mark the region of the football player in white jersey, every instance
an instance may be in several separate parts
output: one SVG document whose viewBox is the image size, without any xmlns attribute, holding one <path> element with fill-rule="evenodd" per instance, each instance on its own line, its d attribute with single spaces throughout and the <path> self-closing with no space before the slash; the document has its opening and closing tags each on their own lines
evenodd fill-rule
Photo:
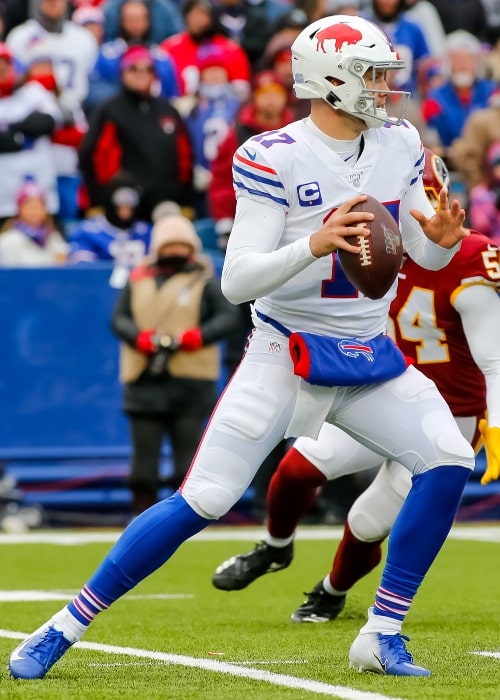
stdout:
<svg viewBox="0 0 500 700">
<path fill-rule="evenodd" d="M 88 78 L 97 58 L 98 48 L 96 39 L 89 31 L 66 18 L 68 11 L 68 0 L 33 0 L 33 18 L 32 18 L 12 29 L 5 40 L 22 68 L 26 68 L 34 58 L 47 57 L 52 62 L 55 76 L 60 93 L 59 103 L 68 110 L 79 110 L 88 92 Z"/>
<path fill-rule="evenodd" d="M 255 299 L 255 328 L 244 357 L 215 409 L 186 479 L 178 492 L 141 514 L 128 527 L 78 595 L 15 649 L 8 663 L 12 677 L 28 679 L 41 678 L 75 641 L 80 639 L 95 616 L 164 563 L 182 542 L 228 511 L 247 489 L 262 461 L 284 435 L 316 437 L 325 419 L 385 458 L 396 458 L 413 474 L 413 486 L 394 525 L 386 564 L 369 618 L 350 648 L 350 662 L 356 669 L 400 676 L 429 676 L 430 671 L 413 663 L 401 633 L 402 622 L 422 581 L 447 536 L 468 477 L 474 465 L 474 454 L 433 383 L 412 366 L 407 368 L 401 353 L 384 333 L 396 283 L 382 299 L 365 298 L 341 275 L 335 253 L 339 248 L 360 252 L 344 239 L 352 234 L 367 235 L 372 214 L 349 211 L 369 193 L 384 203 L 400 221 L 404 245 L 409 255 L 427 269 L 445 267 L 468 232 L 463 226 L 465 214 L 456 200 L 449 204 L 445 189 L 440 194 L 440 210 L 435 214 L 422 186 L 423 152 L 417 132 L 409 123 L 388 118 L 384 105 L 389 91 L 385 73 L 404 67 L 385 35 L 373 24 L 359 17 L 337 15 L 316 21 L 300 33 L 291 50 L 296 96 L 311 99 L 311 117 L 249 139 L 235 153 L 233 172 L 238 205 L 222 274 L 222 290 L 233 304 Z M 309 344 L 311 355 L 320 343 L 329 361 L 311 366 L 321 385 L 297 375 L 288 347 L 291 334 Z M 342 364 L 345 340 L 361 348 L 348 367 Z"/>
</svg>

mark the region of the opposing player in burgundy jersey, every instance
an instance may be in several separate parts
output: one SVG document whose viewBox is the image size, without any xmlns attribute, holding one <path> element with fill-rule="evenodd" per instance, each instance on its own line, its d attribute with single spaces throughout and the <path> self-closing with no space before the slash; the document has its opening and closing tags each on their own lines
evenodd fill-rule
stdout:
<svg viewBox="0 0 500 700">
<path fill-rule="evenodd" d="M 400 272 L 397 295 L 390 306 L 389 331 L 405 354 L 424 374 L 435 382 L 449 405 L 463 434 L 477 451 L 484 440 L 487 457 L 487 469 L 482 479 L 484 484 L 499 477 L 500 451 L 500 299 L 497 294 L 500 283 L 500 250 L 483 234 L 472 232 L 448 266 L 440 271 L 425 270 L 406 256 Z M 345 442 L 341 432 L 325 423 L 317 441 L 300 437 L 281 463 L 271 481 L 268 493 L 268 536 L 253 551 L 223 563 L 214 574 L 214 585 L 225 590 L 240 590 L 264 573 L 283 568 L 291 563 L 294 531 L 301 514 L 306 511 L 325 481 L 350 472 L 353 460 L 365 467 L 381 466 L 375 480 L 353 505 L 349 512 L 343 538 L 336 553 L 331 572 L 309 592 L 307 599 L 291 616 L 294 622 L 325 622 L 335 619 L 344 607 L 347 592 L 357 580 L 371 571 L 381 560 L 381 543 L 387 535 L 411 486 L 411 473 L 395 461 L 381 459 L 360 446 L 351 450 L 351 460 L 345 460 L 345 451 L 338 441 Z M 449 183 L 449 175 L 443 161 L 426 148 L 426 157 L 423 180 L 429 201 L 437 208 L 439 191 Z"/>
</svg>

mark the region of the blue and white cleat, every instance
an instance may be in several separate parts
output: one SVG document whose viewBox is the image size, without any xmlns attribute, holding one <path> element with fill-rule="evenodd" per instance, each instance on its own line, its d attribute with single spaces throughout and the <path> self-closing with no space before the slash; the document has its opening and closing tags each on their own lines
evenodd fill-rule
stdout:
<svg viewBox="0 0 500 700">
<path fill-rule="evenodd" d="M 360 633 L 353 643 L 349 653 L 349 666 L 360 672 L 371 672 L 395 676 L 430 676 L 431 672 L 427 669 L 413 663 L 413 656 L 407 651 L 405 643 L 409 638 L 400 634 L 389 635 L 378 633 Z"/>
<path fill-rule="evenodd" d="M 74 643 L 68 640 L 61 631 L 56 630 L 51 619 L 15 648 L 9 659 L 8 668 L 12 677 L 18 679 L 34 680 L 43 678 L 50 669 Z"/>
</svg>

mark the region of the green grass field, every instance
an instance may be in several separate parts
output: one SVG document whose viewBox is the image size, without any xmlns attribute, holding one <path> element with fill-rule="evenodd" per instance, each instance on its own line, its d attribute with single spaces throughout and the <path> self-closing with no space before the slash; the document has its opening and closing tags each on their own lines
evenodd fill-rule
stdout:
<svg viewBox="0 0 500 700">
<path fill-rule="evenodd" d="M 357 673 L 348 669 L 347 654 L 350 645 L 364 621 L 379 578 L 380 568 L 357 585 L 348 598 L 345 611 L 337 621 L 324 625 L 304 625 L 289 623 L 289 614 L 303 601 L 303 592 L 311 589 L 328 569 L 336 541 L 298 539 L 295 560 L 287 570 L 264 577 L 242 592 L 223 593 L 213 588 L 210 579 L 215 566 L 228 556 L 251 548 L 253 541 L 212 541 L 198 538 L 184 544 L 171 561 L 94 621 L 81 646 L 70 650 L 42 681 L 15 681 L 9 678 L 5 663 L 20 634 L 31 632 L 77 592 L 110 547 L 109 543 L 71 544 L 26 543 L 8 544 L 9 536 L 0 537 L 0 699 L 86 700 L 174 698 L 180 700 L 269 700 L 308 700 L 315 697 L 331 697 L 349 700 L 500 700 L 500 527 L 495 541 L 449 539 L 421 589 L 405 624 L 405 631 L 412 640 L 409 647 L 417 662 L 432 669 L 432 678 L 395 678 Z M 206 532 L 221 535 L 236 531 L 214 526 Z M 312 536 L 317 530 L 303 528 L 302 537 Z M 239 530 L 244 540 L 248 531 Z"/>
</svg>

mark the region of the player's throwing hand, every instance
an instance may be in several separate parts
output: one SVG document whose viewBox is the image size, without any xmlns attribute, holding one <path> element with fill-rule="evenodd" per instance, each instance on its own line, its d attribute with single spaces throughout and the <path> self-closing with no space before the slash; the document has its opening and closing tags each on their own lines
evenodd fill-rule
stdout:
<svg viewBox="0 0 500 700">
<path fill-rule="evenodd" d="M 411 214 L 420 225 L 425 234 L 430 240 L 444 248 L 451 248 L 464 238 L 469 235 L 469 230 L 463 227 L 465 216 L 465 212 L 458 200 L 454 199 L 450 207 L 447 188 L 441 188 L 439 195 L 439 207 L 434 216 L 428 218 L 421 212 L 414 209 L 410 210 Z"/>
</svg>

